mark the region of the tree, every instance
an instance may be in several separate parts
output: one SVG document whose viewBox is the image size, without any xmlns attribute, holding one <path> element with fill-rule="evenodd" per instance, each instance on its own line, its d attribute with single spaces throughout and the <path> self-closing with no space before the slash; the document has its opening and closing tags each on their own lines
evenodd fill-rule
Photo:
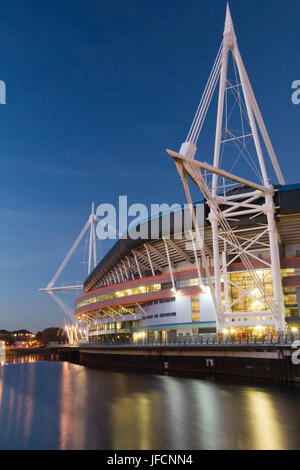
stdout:
<svg viewBox="0 0 300 470">
<path fill-rule="evenodd" d="M 5 334 L 1 334 L 0 336 L 0 340 L 4 341 L 6 345 L 10 346 L 14 345 L 16 341 L 15 340 L 13 336 L 9 333 Z"/>
<path fill-rule="evenodd" d="M 67 337 L 65 332 L 63 329 L 55 327 L 51 327 L 39 332 L 36 335 L 36 340 L 40 342 L 45 345 L 46 345 L 50 342 L 55 342 L 64 343 L 67 341 Z"/>
</svg>

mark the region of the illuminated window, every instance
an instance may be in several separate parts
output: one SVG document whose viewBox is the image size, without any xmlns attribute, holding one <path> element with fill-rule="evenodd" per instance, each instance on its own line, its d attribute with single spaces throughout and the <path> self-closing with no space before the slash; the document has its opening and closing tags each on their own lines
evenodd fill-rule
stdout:
<svg viewBox="0 0 300 470">
<path fill-rule="evenodd" d="M 284 293 L 284 299 L 286 315 L 288 317 L 292 317 L 297 316 L 299 315 L 298 308 L 296 289 L 295 287 L 287 287 L 283 289 Z"/>
<path fill-rule="evenodd" d="M 295 268 L 284 268 L 286 269 L 282 269 L 281 272 L 282 277 L 284 277 L 295 276 L 296 272 L 295 274 Z"/>
<path fill-rule="evenodd" d="M 230 303 L 236 302 L 232 306 L 232 312 L 254 312 L 267 311 L 270 309 L 267 305 L 267 297 L 273 297 L 273 285 L 271 272 L 267 270 L 256 270 L 256 275 L 260 278 L 263 285 L 263 289 L 266 293 L 265 297 L 257 286 L 251 290 L 251 287 L 256 283 L 249 272 L 239 272 L 230 274 L 230 280 L 244 291 L 250 290 L 251 295 L 247 295 L 241 296 L 241 290 L 233 285 L 229 285 L 229 291 Z"/>
<path fill-rule="evenodd" d="M 197 321 L 198 323 L 200 320 L 200 308 L 199 299 L 199 295 L 193 295 L 195 296 L 191 296 L 192 314 L 192 321 L 195 322 Z"/>
<path fill-rule="evenodd" d="M 115 298 L 133 295 L 157 291 L 161 290 L 161 284 L 154 284 L 154 285 L 135 287 L 137 288 L 128 289 L 98 296 L 92 297 L 88 299 L 86 299 L 76 304 L 76 308 L 82 307 L 88 305 L 105 300 L 109 300 Z"/>
<path fill-rule="evenodd" d="M 197 277 L 195 278 L 184 280 L 177 281 L 176 285 L 177 285 L 178 288 L 192 286 L 199 286 L 199 278 Z"/>
</svg>

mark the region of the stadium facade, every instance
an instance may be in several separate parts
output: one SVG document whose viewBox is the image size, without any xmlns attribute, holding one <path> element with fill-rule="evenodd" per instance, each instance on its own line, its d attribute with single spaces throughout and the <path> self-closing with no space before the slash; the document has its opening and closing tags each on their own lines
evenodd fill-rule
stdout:
<svg viewBox="0 0 300 470">
<path fill-rule="evenodd" d="M 126 341 L 171 341 L 177 336 L 187 337 L 197 334 L 216 332 L 216 314 L 202 260 L 198 247 L 193 238 L 194 229 L 188 209 L 182 209 L 181 214 L 171 213 L 146 222 L 139 227 L 141 235 L 144 231 L 150 234 L 154 226 L 160 228 L 157 239 L 147 238 L 132 239 L 130 232 L 118 241 L 84 282 L 84 294 L 76 298 L 75 319 L 87 322 L 89 326 L 89 342 Z M 280 242 L 279 247 L 286 327 L 293 332 L 299 329 L 300 320 L 300 184 L 275 187 L 274 205 L 277 209 L 275 219 Z M 246 337 L 260 333 L 272 334 L 275 330 L 274 320 L 267 307 L 261 292 L 256 292 L 255 297 L 246 295 L 238 301 L 239 293 L 234 285 L 244 286 L 246 291 L 252 281 L 240 260 L 236 259 L 230 266 L 229 278 L 233 281 L 225 294 L 222 282 L 222 303 L 228 295 L 232 307 L 225 320 L 228 327 L 224 328 L 225 333 Z M 204 224 L 203 235 L 211 276 L 214 277 L 212 232 L 210 223 L 208 219 L 209 209 L 205 201 L 196 205 L 200 210 L 199 222 Z M 251 263 L 260 279 L 264 279 L 266 264 L 270 256 L 268 250 L 262 249 L 262 239 L 251 247 L 256 258 Z M 240 229 L 250 233 L 259 224 L 263 224 L 265 216 L 261 215 L 253 224 L 247 215 L 240 219 Z M 265 278 L 265 292 L 272 296 L 272 275 Z M 242 193 L 246 189 L 241 187 L 236 190 Z"/>
</svg>

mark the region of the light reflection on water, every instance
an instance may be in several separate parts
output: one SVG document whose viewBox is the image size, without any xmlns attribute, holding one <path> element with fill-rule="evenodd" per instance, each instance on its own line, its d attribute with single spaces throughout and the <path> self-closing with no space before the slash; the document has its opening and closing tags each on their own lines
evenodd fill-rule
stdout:
<svg viewBox="0 0 300 470">
<path fill-rule="evenodd" d="M 37 357 L 27 356 L 0 368 L 0 449 L 236 449 L 300 449 L 300 419 L 299 386 L 239 384 L 225 380 L 210 381 L 159 375 L 114 372 L 92 369 L 64 362 L 35 361 Z"/>
</svg>

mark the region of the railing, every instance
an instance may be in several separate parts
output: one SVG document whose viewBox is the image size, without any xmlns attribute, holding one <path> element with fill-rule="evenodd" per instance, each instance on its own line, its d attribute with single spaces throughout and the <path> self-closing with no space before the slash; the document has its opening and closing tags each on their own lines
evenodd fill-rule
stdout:
<svg viewBox="0 0 300 470">
<path fill-rule="evenodd" d="M 213 345 L 218 346 L 243 345 L 249 345 L 253 346 L 258 345 L 291 345 L 296 341 L 300 339 L 298 334 L 296 335 L 291 335 L 276 335 L 270 336 L 264 335 L 245 338 L 237 337 L 229 335 L 226 336 L 222 335 L 193 335 L 189 337 L 178 336 L 172 340 L 168 340 L 148 341 L 144 340 L 134 341 L 131 339 L 127 341 L 112 341 L 112 340 L 105 342 L 92 342 L 88 344 L 91 346 L 95 345 L 108 346 L 120 346 L 124 345 L 139 346 L 202 346 Z"/>
</svg>

